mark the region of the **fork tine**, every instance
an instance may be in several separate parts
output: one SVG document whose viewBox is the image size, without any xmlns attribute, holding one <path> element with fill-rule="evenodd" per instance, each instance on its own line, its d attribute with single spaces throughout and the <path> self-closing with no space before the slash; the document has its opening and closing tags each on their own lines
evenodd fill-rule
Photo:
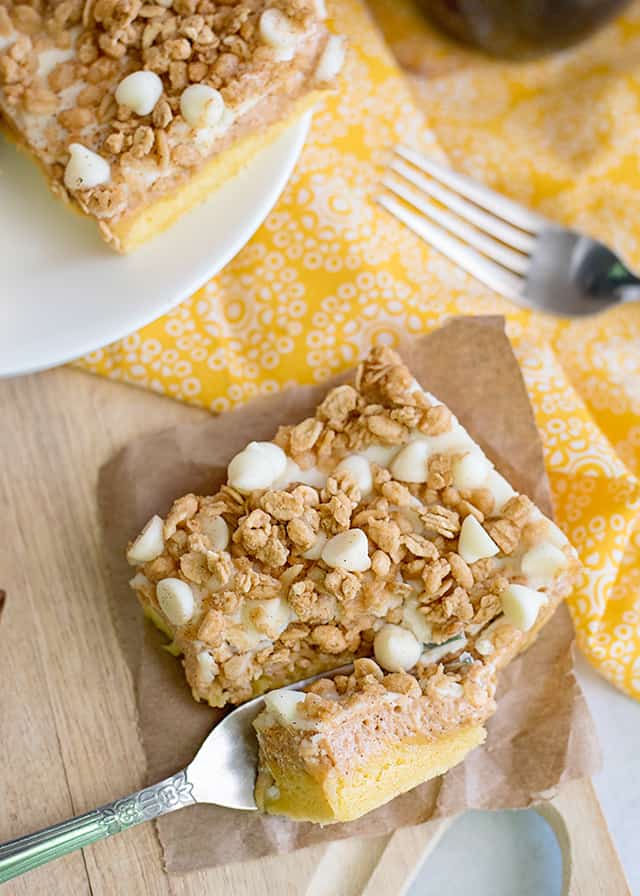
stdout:
<svg viewBox="0 0 640 896">
<path fill-rule="evenodd" d="M 502 220 L 487 212 L 431 179 L 425 177 L 403 161 L 395 160 L 389 165 L 392 170 L 460 216 L 491 235 L 505 244 L 528 254 L 532 253 L 536 238 L 530 234 L 517 229 Z"/>
<path fill-rule="evenodd" d="M 375 198 L 378 203 L 412 230 L 429 244 L 467 272 L 497 292 L 514 301 L 522 303 L 522 287 L 524 282 L 521 278 L 480 254 L 422 216 L 410 210 L 402 203 L 391 196 L 381 195 Z"/>
<path fill-rule="evenodd" d="M 385 187 L 395 194 L 421 211 L 433 221 L 498 263 L 517 274 L 525 274 L 529 266 L 529 258 L 522 254 L 511 249 L 464 222 L 461 218 L 451 214 L 414 191 L 407 188 L 404 183 L 385 178 L 382 182 Z"/>
<path fill-rule="evenodd" d="M 549 226 L 549 222 L 544 217 L 532 212 L 525 207 L 486 187 L 471 178 L 456 172 L 423 154 L 405 146 L 395 146 L 396 153 L 433 177 L 512 224 L 535 234 L 542 228 Z"/>
</svg>

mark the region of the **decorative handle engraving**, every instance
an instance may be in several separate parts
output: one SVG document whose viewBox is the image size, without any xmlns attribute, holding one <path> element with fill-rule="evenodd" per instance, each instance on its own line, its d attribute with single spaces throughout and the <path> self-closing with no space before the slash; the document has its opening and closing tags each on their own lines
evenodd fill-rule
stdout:
<svg viewBox="0 0 640 896">
<path fill-rule="evenodd" d="M 8 880 L 63 855 L 120 832 L 138 824 L 195 803 L 192 786 L 187 777 L 187 771 L 183 770 L 175 775 L 128 797 L 122 798 L 85 814 L 34 833 L 0 845 L 0 884 Z"/>
<path fill-rule="evenodd" d="M 194 803 L 193 788 L 187 777 L 186 769 L 172 777 L 127 797 L 106 805 L 96 810 L 99 814 L 99 821 L 104 830 L 104 837 L 120 832 L 140 823 Z"/>
</svg>

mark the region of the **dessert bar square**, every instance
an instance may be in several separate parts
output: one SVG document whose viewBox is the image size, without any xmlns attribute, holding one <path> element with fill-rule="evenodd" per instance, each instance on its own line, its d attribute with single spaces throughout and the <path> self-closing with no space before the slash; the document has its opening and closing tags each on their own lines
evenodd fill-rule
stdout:
<svg viewBox="0 0 640 896">
<path fill-rule="evenodd" d="M 128 549 L 128 560 L 138 568 L 132 582 L 146 613 L 170 636 L 172 650 L 181 656 L 194 697 L 216 706 L 242 702 L 255 695 L 356 660 L 352 673 L 318 681 L 303 693 L 275 690 L 256 724 L 262 759 L 256 797 L 264 810 L 321 822 L 352 819 L 453 765 L 485 738 L 483 724 L 494 710 L 497 671 L 527 645 L 571 589 L 579 569 L 576 554 L 560 530 L 524 496 L 515 492 L 446 407 L 422 389 L 393 350 L 375 347 L 358 368 L 353 383 L 331 389 L 312 417 L 278 430 L 271 442 L 252 442 L 230 461 L 226 483 L 214 496 L 187 495 L 177 500 L 164 520 L 155 515 Z"/>
<path fill-rule="evenodd" d="M 29 4 L 5 0 L 0 5 L 0 127 L 40 165 L 53 192 L 96 221 L 104 238 L 118 250 L 129 251 L 160 232 L 232 176 L 265 144 L 275 139 L 292 117 L 309 108 L 341 68 L 345 52 L 342 40 L 326 31 L 324 0 L 244 0 L 222 3 L 211 0 L 35 0 Z"/>
</svg>

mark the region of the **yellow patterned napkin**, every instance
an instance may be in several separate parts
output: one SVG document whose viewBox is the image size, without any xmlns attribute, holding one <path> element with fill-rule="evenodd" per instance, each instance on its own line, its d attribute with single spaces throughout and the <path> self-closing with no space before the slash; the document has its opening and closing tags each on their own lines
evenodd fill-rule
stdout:
<svg viewBox="0 0 640 896">
<path fill-rule="evenodd" d="M 168 315 L 119 342 L 89 355 L 81 363 L 86 369 L 219 412 L 290 384 L 318 381 L 350 365 L 373 342 L 395 343 L 401 335 L 428 331 L 450 314 L 504 313 L 541 429 L 559 522 L 580 551 L 587 572 L 570 603 L 581 646 L 591 661 L 615 684 L 640 699 L 640 531 L 635 528 L 640 492 L 633 474 L 640 469 L 640 307 L 626 306 L 597 319 L 567 324 L 514 307 L 449 264 L 379 209 L 371 199 L 390 146 L 400 140 L 449 156 L 453 164 L 552 216 L 600 235 L 640 265 L 636 193 L 640 188 L 637 154 L 640 106 L 640 6 L 580 49 L 525 67 L 482 61 L 434 36 L 413 12 L 408 0 L 376 0 L 371 4 L 390 41 L 386 44 L 361 0 L 336 0 L 333 7 L 335 29 L 350 36 L 351 50 L 340 90 L 316 113 L 311 136 L 283 197 L 249 244 L 224 271 Z M 412 92 L 388 46 L 411 72 Z"/>
</svg>

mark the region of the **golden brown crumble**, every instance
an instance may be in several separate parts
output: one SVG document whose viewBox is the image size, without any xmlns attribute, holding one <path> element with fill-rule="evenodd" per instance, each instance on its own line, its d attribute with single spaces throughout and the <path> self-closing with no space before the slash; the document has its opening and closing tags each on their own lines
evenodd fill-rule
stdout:
<svg viewBox="0 0 640 896">
<path fill-rule="evenodd" d="M 474 579 L 473 574 L 469 566 L 460 555 L 454 552 L 450 552 L 446 558 L 449 564 L 452 576 L 459 585 L 466 589 L 471 589 L 474 583 Z"/>
<path fill-rule="evenodd" d="M 520 536 L 520 527 L 512 520 L 505 518 L 501 518 L 487 522 L 485 528 L 488 533 L 504 554 L 510 554 L 515 550 L 518 545 Z"/>
<path fill-rule="evenodd" d="M 276 442 L 290 452 L 303 468 L 322 468 L 327 478 L 322 488 L 299 483 L 242 494 L 226 484 L 213 496 L 186 495 L 174 502 L 164 522 L 164 549 L 161 555 L 139 567 L 145 579 L 134 585 L 142 602 L 158 611 L 154 584 L 166 577 L 178 577 L 192 586 L 197 609 L 192 620 L 184 626 L 171 626 L 177 647 L 184 652 L 186 673 L 196 696 L 217 705 L 243 700 L 263 687 L 274 687 L 356 658 L 354 674 L 314 685 L 313 713 L 321 712 L 322 701 L 374 688 L 405 694 L 434 694 L 469 680 L 470 671 L 485 660 L 474 651 L 472 635 L 501 613 L 501 592 L 519 576 L 505 573 L 492 557 L 467 564 L 457 548 L 462 519 L 469 513 L 476 515 L 507 557 L 526 537 L 526 544 L 544 535 L 543 529 L 529 520 L 533 504 L 521 495 L 511 499 L 496 517 L 493 495 L 485 489 L 463 494 L 450 484 L 450 457 L 434 455 L 429 466 L 430 483 L 408 484 L 395 480 L 387 468 L 372 463 L 372 492 L 363 495 L 351 472 L 336 472 L 337 463 L 347 454 L 395 437 L 402 445 L 411 437 L 402 410 L 418 410 L 420 422 L 429 417 L 430 398 L 414 389 L 412 379 L 393 351 L 377 347 L 357 369 L 357 388 L 341 385 L 330 391 L 313 417 L 278 430 Z M 402 625 L 408 598 L 430 629 L 433 645 L 465 633 L 472 662 L 460 662 L 461 646 L 447 657 L 445 670 L 426 660 L 410 673 L 383 674 L 371 657 L 376 633 L 384 623 Z M 327 566 L 315 545 L 351 528 L 361 528 L 367 537 L 370 569 L 360 573 Z M 218 519 L 223 518 L 231 536 L 226 550 L 215 550 L 210 536 Z M 203 681 L 195 656 L 205 648 L 217 671 L 212 681 Z M 429 425 L 442 434 L 443 424 L 454 425 L 451 414 L 431 415 Z M 500 635 L 507 647 L 520 642 L 510 625 L 511 641 Z"/>
<path fill-rule="evenodd" d="M 460 526 L 460 519 L 458 513 L 443 506 L 437 504 L 427 509 L 420 511 L 420 516 L 426 528 L 435 532 L 446 538 L 451 539 L 459 532 Z"/>
</svg>

